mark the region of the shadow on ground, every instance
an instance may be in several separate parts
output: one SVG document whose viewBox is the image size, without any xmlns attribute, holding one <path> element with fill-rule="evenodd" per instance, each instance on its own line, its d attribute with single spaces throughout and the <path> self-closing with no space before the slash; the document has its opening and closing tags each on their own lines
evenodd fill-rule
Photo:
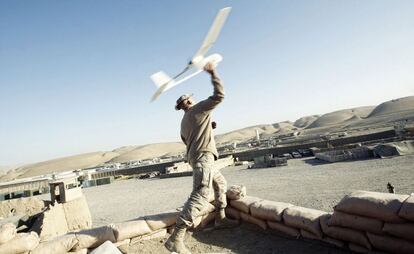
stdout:
<svg viewBox="0 0 414 254">
<path fill-rule="evenodd" d="M 204 253 L 221 251 L 219 253 L 238 253 L 242 254 L 253 253 L 268 253 L 289 254 L 304 253 L 315 254 L 320 253 L 339 254 L 352 253 L 352 252 L 329 245 L 319 241 L 308 240 L 291 238 L 277 234 L 276 232 L 269 230 L 263 231 L 254 225 L 243 223 L 238 227 L 233 229 L 212 230 L 210 229 L 194 232 L 190 238 L 194 238 L 199 245 L 204 244 L 202 245 L 210 246 L 211 250 L 203 248 L 200 252 L 193 246 L 194 243 L 189 239 L 188 244 L 193 253 Z"/>
<path fill-rule="evenodd" d="M 314 158 L 308 158 L 310 159 L 306 159 L 303 161 L 307 164 L 314 166 L 326 164 L 330 163 L 328 162 L 327 162 Z"/>
</svg>

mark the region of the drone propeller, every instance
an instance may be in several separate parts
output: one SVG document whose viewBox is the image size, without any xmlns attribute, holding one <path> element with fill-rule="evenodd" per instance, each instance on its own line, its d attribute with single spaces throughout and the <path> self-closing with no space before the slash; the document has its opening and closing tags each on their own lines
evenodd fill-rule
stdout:
<svg viewBox="0 0 414 254">
<path fill-rule="evenodd" d="M 186 72 L 191 68 L 191 64 L 189 64 L 182 70 L 184 71 L 182 71 L 178 74 L 171 79 L 174 80 L 178 78 Z"/>
</svg>

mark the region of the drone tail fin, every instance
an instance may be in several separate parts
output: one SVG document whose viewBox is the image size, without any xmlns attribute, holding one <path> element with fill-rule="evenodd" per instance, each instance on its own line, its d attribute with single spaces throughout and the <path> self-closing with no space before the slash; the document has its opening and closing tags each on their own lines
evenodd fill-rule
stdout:
<svg viewBox="0 0 414 254">
<path fill-rule="evenodd" d="M 167 74 L 162 71 L 158 71 L 160 72 L 154 73 L 155 74 L 151 75 L 151 79 L 157 87 L 158 88 L 159 88 L 164 85 L 172 81 L 172 78 L 167 75 Z"/>
</svg>

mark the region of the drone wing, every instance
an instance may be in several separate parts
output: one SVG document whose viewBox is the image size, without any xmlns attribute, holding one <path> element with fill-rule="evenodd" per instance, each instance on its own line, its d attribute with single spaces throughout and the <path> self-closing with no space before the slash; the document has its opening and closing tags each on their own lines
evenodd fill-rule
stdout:
<svg viewBox="0 0 414 254">
<path fill-rule="evenodd" d="M 167 74 L 162 71 L 158 71 L 160 72 L 155 73 L 150 77 L 153 82 L 158 88 L 172 81 L 172 80 Z"/>
<path fill-rule="evenodd" d="M 170 79 L 165 73 L 161 72 L 156 73 L 151 76 L 151 78 L 158 88 L 154 95 L 152 96 L 151 101 L 151 102 L 156 100 L 161 94 L 181 83 L 197 75 L 203 71 L 204 70 L 196 70 L 196 71 L 180 79 Z M 163 80 L 163 76 L 168 77 L 167 82 L 163 82 L 166 80 Z"/>
<path fill-rule="evenodd" d="M 231 7 L 227 7 L 222 9 L 221 9 L 216 16 L 216 17 L 209 31 L 200 48 L 194 56 L 193 59 L 199 56 L 204 56 L 213 45 L 217 39 L 220 32 L 231 10 Z"/>
</svg>

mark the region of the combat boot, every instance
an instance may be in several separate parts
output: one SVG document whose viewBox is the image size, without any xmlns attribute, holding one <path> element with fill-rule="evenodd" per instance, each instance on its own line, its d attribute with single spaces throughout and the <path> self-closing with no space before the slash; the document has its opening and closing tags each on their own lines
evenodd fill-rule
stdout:
<svg viewBox="0 0 414 254">
<path fill-rule="evenodd" d="M 216 215 L 214 228 L 217 229 L 231 228 L 235 227 L 239 225 L 239 222 L 236 220 L 228 219 L 225 214 L 225 210 L 224 208 L 220 208 Z"/>
<path fill-rule="evenodd" d="M 175 228 L 174 232 L 171 235 L 167 241 L 166 240 L 165 246 L 169 251 L 178 253 L 179 254 L 191 254 L 191 253 L 186 247 L 184 243 L 184 239 L 186 231 L 186 229 L 179 229 Z"/>
</svg>

